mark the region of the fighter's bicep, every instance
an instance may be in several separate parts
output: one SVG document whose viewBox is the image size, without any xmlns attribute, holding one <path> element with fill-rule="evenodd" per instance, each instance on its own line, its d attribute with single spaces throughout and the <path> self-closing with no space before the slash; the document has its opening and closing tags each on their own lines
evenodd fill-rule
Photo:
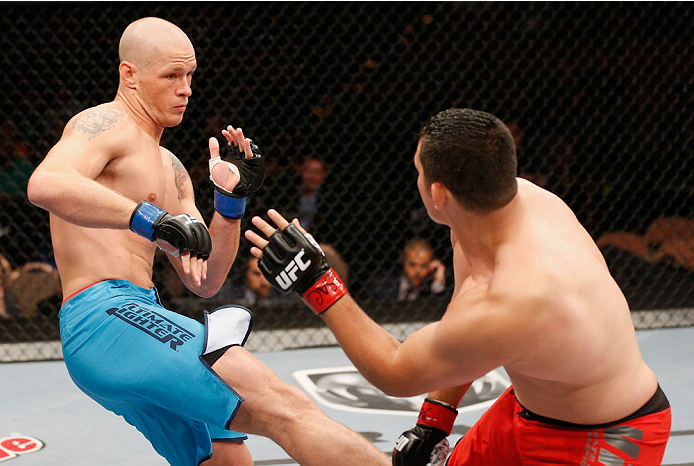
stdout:
<svg viewBox="0 0 694 466">
<path fill-rule="evenodd" d="M 515 324 L 510 321 L 502 322 L 504 312 L 485 304 L 478 304 L 465 309 L 455 307 L 449 310 L 441 321 L 429 325 L 412 334 L 405 342 L 402 348 L 404 357 L 413 362 L 414 372 L 410 375 L 419 378 L 421 386 L 428 391 L 448 386 L 464 384 L 470 382 L 492 370 L 509 362 L 514 356 L 514 335 L 510 328 Z"/>
<path fill-rule="evenodd" d="M 524 312 L 499 299 L 479 299 L 467 301 L 464 296 L 460 301 L 453 301 L 443 318 L 437 333 L 438 350 L 441 357 L 450 357 L 454 363 L 459 365 L 468 379 L 462 382 L 470 381 L 498 367 L 509 363 L 516 357 L 517 351 L 522 345 L 523 337 L 529 323 L 523 320 Z"/>
<path fill-rule="evenodd" d="M 44 159 L 37 168 L 37 171 L 71 174 L 78 174 L 94 180 L 103 169 L 107 162 L 103 157 L 96 155 L 94 151 L 89 151 L 77 141 L 63 138 L 50 150 Z"/>
<path fill-rule="evenodd" d="M 454 384 L 461 375 L 460 367 L 455 356 L 441 351 L 438 339 L 438 329 L 442 323 L 438 322 L 427 325 L 411 334 L 400 346 L 392 362 L 391 370 L 393 371 L 390 378 L 394 380 L 399 380 L 398 384 L 402 387 L 407 387 L 406 392 L 410 395 L 421 394 Z"/>
</svg>

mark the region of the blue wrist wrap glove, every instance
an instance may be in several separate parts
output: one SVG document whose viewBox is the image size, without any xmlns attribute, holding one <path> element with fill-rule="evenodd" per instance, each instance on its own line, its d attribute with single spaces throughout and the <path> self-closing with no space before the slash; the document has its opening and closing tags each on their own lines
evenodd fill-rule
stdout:
<svg viewBox="0 0 694 466">
<path fill-rule="evenodd" d="M 209 163 L 210 173 L 210 178 L 215 185 L 214 202 L 215 210 L 225 217 L 232 219 L 238 219 L 244 215 L 248 193 L 257 191 L 262 185 L 265 178 L 265 166 L 264 159 L 257 145 L 251 141 L 250 146 L 253 154 L 253 158 L 245 158 L 245 153 L 237 145 L 228 145 L 228 162 L 218 157 L 211 159 Z M 231 193 L 216 183 L 212 177 L 212 168 L 219 163 L 226 163 L 230 170 L 239 177 L 239 181 Z"/>
<path fill-rule="evenodd" d="M 189 252 L 192 256 L 208 260 L 212 247 L 210 235 L 205 225 L 196 218 L 188 214 L 182 214 L 174 216 L 146 201 L 141 201 L 133 211 L 130 221 L 130 230 L 146 238 L 151 241 L 162 240 L 166 241 L 179 250 L 179 254 Z"/>
</svg>

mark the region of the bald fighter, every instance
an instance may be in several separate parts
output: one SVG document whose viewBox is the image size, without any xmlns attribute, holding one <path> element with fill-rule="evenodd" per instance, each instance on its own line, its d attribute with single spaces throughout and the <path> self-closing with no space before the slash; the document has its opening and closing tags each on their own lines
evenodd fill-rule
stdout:
<svg viewBox="0 0 694 466">
<path fill-rule="evenodd" d="M 222 161 L 216 137 L 209 140 L 211 178 L 215 186 L 215 212 L 208 228 L 198 210 L 188 173 L 175 155 L 159 145 L 164 128 L 180 124 L 192 93 L 191 82 L 197 64 L 194 48 L 183 30 L 159 18 L 143 18 L 127 26 L 120 41 L 119 88 L 113 101 L 84 110 L 69 121 L 59 142 L 53 147 L 29 180 L 28 195 L 32 203 L 49 211 L 55 257 L 66 299 L 59 314 L 64 360 L 73 380 L 87 395 L 137 428 L 172 466 L 253 465 L 245 443 L 246 432 L 271 437 L 302 465 L 387 465 L 390 460 L 364 438 L 327 418 L 303 392 L 280 381 L 273 372 L 243 348 L 251 326 L 250 310 L 232 305 L 205 314 L 205 325 L 163 308 L 151 280 L 155 248 L 162 247 L 187 288 L 204 298 L 216 294 L 235 260 L 247 196 L 262 186 L 265 165 L 259 148 L 238 129 L 230 126 L 221 131 L 228 145 L 228 158 Z"/>
<path fill-rule="evenodd" d="M 300 293 L 310 308 L 322 317 L 359 371 L 374 385 L 393 397 L 429 393 L 416 427 L 404 433 L 396 443 L 392 464 L 402 466 L 441 464 L 437 447 L 451 431 L 457 406 L 471 381 L 502 365 L 511 379 L 512 385 L 459 442 L 448 459 L 447 465 L 660 465 L 670 431 L 670 406 L 652 370 L 646 365 L 639 350 L 627 302 L 611 275 L 594 241 L 560 198 L 516 176 L 516 155 L 512 136 L 502 122 L 488 113 L 467 109 L 451 109 L 433 116 L 422 130 L 414 159 L 418 190 L 431 219 L 450 228 L 455 284 L 452 300 L 441 320 L 417 331 L 401 343 L 370 319 L 354 301 L 335 272 L 330 269 L 311 237 L 303 234 L 297 221 L 290 224 L 274 209 L 268 213 L 278 229 L 256 216 L 252 222 L 262 233 L 247 231 L 245 236 L 255 244 L 252 250 L 269 282 Z"/>
</svg>

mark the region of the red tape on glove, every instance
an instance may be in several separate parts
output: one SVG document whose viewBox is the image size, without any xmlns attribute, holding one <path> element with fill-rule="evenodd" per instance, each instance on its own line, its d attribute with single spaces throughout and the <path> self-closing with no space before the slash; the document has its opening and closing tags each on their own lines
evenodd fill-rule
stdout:
<svg viewBox="0 0 694 466">
<path fill-rule="evenodd" d="M 448 435 L 452 432 L 453 425 L 458 413 L 456 409 L 449 405 L 427 398 L 423 404 L 419 414 L 417 425 L 424 425 L 436 428 L 443 431 Z"/>
<path fill-rule="evenodd" d="M 305 303 L 318 315 L 326 310 L 339 299 L 347 293 L 347 290 L 337 273 L 332 268 L 324 275 L 305 292 L 302 297 Z"/>
</svg>

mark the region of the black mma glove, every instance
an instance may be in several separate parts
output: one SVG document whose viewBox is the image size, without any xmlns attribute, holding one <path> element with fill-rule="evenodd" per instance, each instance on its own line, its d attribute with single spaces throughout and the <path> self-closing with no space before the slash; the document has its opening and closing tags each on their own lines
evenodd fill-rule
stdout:
<svg viewBox="0 0 694 466">
<path fill-rule="evenodd" d="M 392 465 L 397 466 L 424 466 L 430 463 L 432 466 L 443 465 L 449 452 L 447 437 L 451 431 L 458 412 L 449 404 L 427 398 L 421 408 L 416 427 L 405 432 L 398 439 L 392 455 Z"/>
<path fill-rule="evenodd" d="M 311 235 L 303 235 L 294 224 L 289 224 L 283 231 L 277 230 L 269 239 L 269 243 L 263 250 L 263 256 L 258 263 L 260 270 L 269 282 L 276 288 L 285 293 L 294 291 L 300 294 L 305 302 L 316 314 L 320 314 L 326 310 L 347 292 L 346 288 L 337 274 L 329 265 L 320 247 Z"/>
<path fill-rule="evenodd" d="M 227 218 L 238 219 L 244 214 L 248 194 L 257 191 L 262 185 L 265 178 L 265 166 L 264 159 L 257 145 L 251 139 L 250 146 L 254 158 L 247 159 L 239 146 L 228 144 L 228 155 L 229 161 L 225 161 L 218 157 L 209 160 L 210 178 L 216 187 L 214 200 L 215 208 L 220 214 Z M 225 163 L 239 178 L 239 182 L 231 193 L 216 183 L 212 177 L 212 168 L 219 163 Z"/>
<path fill-rule="evenodd" d="M 159 239 L 166 241 L 183 253 L 190 252 L 191 256 L 208 260 L 212 247 L 210 235 L 205 225 L 189 214 L 182 214 L 174 216 L 146 201 L 141 201 L 132 213 L 130 221 L 130 229 L 151 241 Z"/>
</svg>

